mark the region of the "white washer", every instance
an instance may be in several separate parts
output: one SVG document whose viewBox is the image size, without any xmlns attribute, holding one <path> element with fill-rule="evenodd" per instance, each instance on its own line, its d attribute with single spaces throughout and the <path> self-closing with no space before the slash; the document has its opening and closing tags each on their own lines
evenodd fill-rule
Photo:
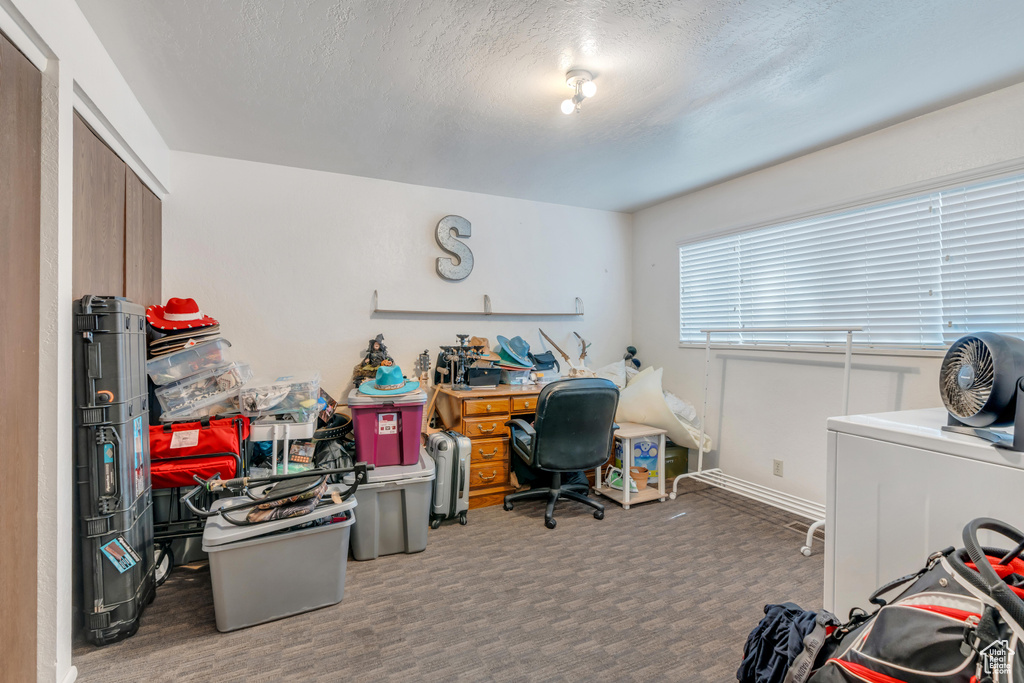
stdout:
<svg viewBox="0 0 1024 683">
<path fill-rule="evenodd" d="M 966 523 L 977 517 L 992 517 L 1024 530 L 1024 454 L 995 448 L 983 439 L 940 431 L 948 420 L 944 408 L 927 409 L 828 419 L 827 515 L 825 553 L 825 608 L 844 619 L 852 606 L 869 607 L 868 596 L 881 584 L 921 569 L 930 553 L 948 546 L 963 547 L 961 532 Z M 1006 546 L 1006 538 L 981 536 L 982 544 Z"/>
</svg>

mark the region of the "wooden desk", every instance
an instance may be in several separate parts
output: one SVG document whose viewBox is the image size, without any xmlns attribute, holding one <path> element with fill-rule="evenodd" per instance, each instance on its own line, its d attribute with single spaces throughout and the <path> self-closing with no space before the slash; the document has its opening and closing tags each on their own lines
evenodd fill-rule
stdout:
<svg viewBox="0 0 1024 683">
<path fill-rule="evenodd" d="M 509 428 L 504 424 L 512 418 L 526 418 L 535 414 L 537 397 L 544 385 L 521 386 L 500 386 L 495 389 L 454 390 L 443 386 L 437 388 L 436 409 L 446 429 L 461 433 L 468 437 L 472 445 L 470 477 L 470 509 L 500 504 L 505 495 L 515 490 L 509 485 L 510 465 Z"/>
</svg>

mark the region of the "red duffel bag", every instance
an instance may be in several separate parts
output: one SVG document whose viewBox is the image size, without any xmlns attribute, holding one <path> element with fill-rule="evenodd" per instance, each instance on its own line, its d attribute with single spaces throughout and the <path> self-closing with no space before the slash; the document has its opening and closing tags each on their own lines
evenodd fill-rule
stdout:
<svg viewBox="0 0 1024 683">
<path fill-rule="evenodd" d="M 249 419 L 243 416 L 221 418 L 205 418 L 201 421 L 150 426 L 151 481 L 153 489 L 161 489 L 191 486 L 195 484 L 193 475 L 206 479 L 218 474 L 225 479 L 236 477 L 243 471 L 243 445 L 249 434 Z"/>
</svg>

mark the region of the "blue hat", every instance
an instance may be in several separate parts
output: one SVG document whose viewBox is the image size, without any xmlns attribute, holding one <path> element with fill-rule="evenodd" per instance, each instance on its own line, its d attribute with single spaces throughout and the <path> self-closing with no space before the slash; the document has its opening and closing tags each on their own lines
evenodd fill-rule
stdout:
<svg viewBox="0 0 1024 683">
<path fill-rule="evenodd" d="M 532 369 L 532 366 L 525 366 L 510 356 L 504 349 L 500 349 L 498 353 L 499 361 L 495 362 L 498 366 L 507 369 L 517 369 L 528 370 Z"/>
<path fill-rule="evenodd" d="M 386 366 L 381 365 L 377 370 L 373 383 L 368 380 L 361 383 L 358 389 L 360 393 L 371 395 L 388 395 L 408 393 L 417 390 L 420 385 L 419 381 L 410 381 L 405 379 L 400 367 L 396 365 Z"/>
<path fill-rule="evenodd" d="M 510 340 L 498 334 L 497 339 L 503 352 L 515 363 L 531 369 L 534 365 L 529 359 L 529 354 L 530 346 L 522 337 L 517 336 Z"/>
</svg>

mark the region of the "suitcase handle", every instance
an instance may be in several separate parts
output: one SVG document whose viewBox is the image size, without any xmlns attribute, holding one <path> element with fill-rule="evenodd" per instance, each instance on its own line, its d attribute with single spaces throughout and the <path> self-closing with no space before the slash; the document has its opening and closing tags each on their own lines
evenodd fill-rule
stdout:
<svg viewBox="0 0 1024 683">
<path fill-rule="evenodd" d="M 458 484 L 456 489 L 458 497 L 461 498 L 463 494 L 463 491 L 465 484 L 466 469 L 463 465 L 464 459 L 460 462 Z"/>
</svg>

